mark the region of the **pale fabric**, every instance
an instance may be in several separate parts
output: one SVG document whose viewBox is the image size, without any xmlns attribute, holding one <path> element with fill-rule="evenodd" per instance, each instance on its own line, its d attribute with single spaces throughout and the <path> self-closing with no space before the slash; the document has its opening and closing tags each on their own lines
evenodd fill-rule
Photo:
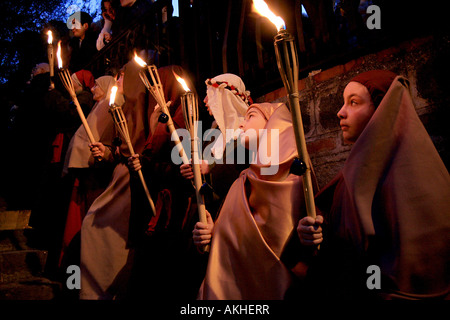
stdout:
<svg viewBox="0 0 450 320">
<path fill-rule="evenodd" d="M 115 83 L 115 79 L 111 76 L 103 76 L 96 79 L 96 84 L 106 93 L 106 97 L 96 103 L 88 115 L 86 119 L 95 141 L 99 141 L 106 145 L 112 145 L 112 141 L 115 135 L 114 123 L 109 112 L 109 103 L 110 89 Z M 69 144 L 65 159 L 65 163 L 63 169 L 63 176 L 68 173 L 69 168 L 88 168 L 93 162 L 89 146 L 90 142 L 85 129 L 83 125 L 80 126 L 72 138 Z M 119 94 L 115 97 L 118 104 L 123 104 L 123 95 Z"/>
<path fill-rule="evenodd" d="M 222 158 L 224 147 L 231 139 L 236 139 L 237 135 L 236 134 L 230 137 L 226 137 L 226 130 L 229 129 L 238 130 L 247 110 L 248 106 L 244 101 L 229 90 L 224 88 L 227 86 L 223 84 L 216 88 L 210 85 L 207 85 L 207 89 L 208 103 L 214 118 L 221 132 L 221 133 L 211 150 L 213 154 L 217 159 Z M 214 81 L 227 82 L 232 85 L 241 93 L 246 93 L 245 86 L 241 79 L 237 75 L 227 73 L 219 75 L 210 80 Z M 248 90 L 247 93 L 249 95 Z"/>
<path fill-rule="evenodd" d="M 131 207 L 130 199 L 131 195 L 129 183 L 129 171 L 125 164 L 120 164 L 115 167 L 111 181 L 105 191 L 94 201 L 82 223 L 81 236 L 81 282 L 80 299 L 97 300 L 107 300 L 121 298 L 126 292 L 126 286 L 128 281 L 130 265 L 127 265 L 129 251 L 126 247 L 128 236 L 128 224 Z"/>
<path fill-rule="evenodd" d="M 297 155 L 294 135 L 290 113 L 284 104 L 279 104 L 267 123 L 266 129 L 279 129 L 280 152 L 278 173 L 273 176 L 260 175 L 261 164 L 254 164 L 242 172 L 230 189 L 215 225 L 212 240 L 206 275 L 199 292 L 198 299 L 231 299 L 256 300 L 274 299 L 278 300 L 283 298 L 292 281 L 291 274 L 280 258 L 287 243 L 294 234 L 301 214 L 304 210 L 304 201 L 301 177 L 289 174 L 289 169 L 293 160 Z M 246 196 L 246 184 L 250 187 L 250 195 Z"/>
<path fill-rule="evenodd" d="M 130 210 L 131 206 L 129 180 L 129 171 L 125 164 L 119 163 L 114 170 L 112 178 L 107 188 L 91 205 L 82 224 L 81 235 L 81 282 L 80 299 L 118 299 L 122 298 L 127 289 L 130 273 L 131 253 L 127 246 Z M 125 101 L 123 108 L 128 125 L 131 141 L 136 152 L 141 153 L 145 145 L 145 140 L 148 135 L 148 101 L 145 87 L 139 77 L 139 68 L 135 62 L 131 61 L 125 65 L 124 85 Z M 126 158 L 130 153 L 124 140 L 120 148 L 122 153 Z"/>
</svg>

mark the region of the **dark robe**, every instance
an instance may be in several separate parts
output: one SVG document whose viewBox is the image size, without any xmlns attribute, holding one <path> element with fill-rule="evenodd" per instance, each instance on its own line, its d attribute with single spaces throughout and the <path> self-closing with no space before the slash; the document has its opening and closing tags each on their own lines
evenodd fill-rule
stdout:
<svg viewBox="0 0 450 320">
<path fill-rule="evenodd" d="M 380 297 L 385 299 L 402 298 L 407 299 L 445 297 L 448 293 L 450 281 L 449 263 L 450 259 L 450 216 L 448 207 L 450 196 L 450 177 L 429 136 L 416 113 L 409 91 L 408 80 L 398 76 L 393 82 L 368 124 L 356 142 L 341 172 L 317 196 L 317 205 L 324 215 L 324 242 L 320 249 L 317 263 L 310 270 L 313 287 L 324 297 L 357 298 Z M 370 275 L 367 268 L 371 265 L 379 266 L 381 273 L 381 289 L 368 289 L 367 282 Z"/>
<path fill-rule="evenodd" d="M 97 52 L 96 46 L 96 42 L 98 35 L 97 33 L 89 29 L 85 32 L 85 38 L 80 42 L 80 38 L 74 37 L 70 40 L 69 45 L 71 49 L 71 53 L 69 65 L 69 70 L 73 73 L 85 68 L 85 67 L 91 60 Z"/>
<path fill-rule="evenodd" d="M 145 148 L 140 158 L 142 165 L 142 171 L 149 189 L 156 208 L 157 215 L 153 218 L 151 210 L 140 181 L 134 172 L 131 176 L 131 190 L 132 204 L 130 220 L 129 245 L 134 249 L 135 253 L 130 293 L 131 299 L 179 299 L 194 298 L 200 284 L 206 262 L 192 243 L 192 231 L 194 225 L 198 220 L 194 189 L 190 181 L 183 178 L 180 173 L 179 165 L 174 164 L 171 158 L 172 150 L 176 147 L 165 123 L 158 123 L 155 132 L 148 137 Z M 180 66 L 169 66 L 158 69 L 166 100 L 171 102 L 169 110 L 176 129 L 185 127 L 182 111 L 180 97 L 184 91 L 173 75 L 172 70 L 187 81 L 186 74 Z M 156 101 L 150 96 L 149 109 L 156 105 Z"/>
</svg>

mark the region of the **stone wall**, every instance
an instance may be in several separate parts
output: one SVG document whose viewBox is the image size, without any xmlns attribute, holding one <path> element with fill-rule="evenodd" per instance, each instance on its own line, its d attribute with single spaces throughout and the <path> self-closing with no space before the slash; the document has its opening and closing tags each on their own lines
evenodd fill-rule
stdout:
<svg viewBox="0 0 450 320">
<path fill-rule="evenodd" d="M 430 36 L 415 39 L 381 51 L 366 55 L 326 70 L 318 70 L 310 73 L 309 77 L 299 80 L 300 102 L 308 148 L 320 186 L 323 187 L 342 167 L 352 147 L 343 142 L 338 119 L 336 115 L 343 103 L 342 93 L 346 85 L 353 76 L 364 71 L 375 69 L 388 69 L 409 79 L 411 92 L 417 112 L 447 167 L 450 161 L 449 151 L 448 128 L 450 101 L 450 87 L 447 75 L 449 68 L 450 39 L 446 37 Z M 286 92 L 284 87 L 258 98 L 255 102 L 287 102 Z"/>
</svg>

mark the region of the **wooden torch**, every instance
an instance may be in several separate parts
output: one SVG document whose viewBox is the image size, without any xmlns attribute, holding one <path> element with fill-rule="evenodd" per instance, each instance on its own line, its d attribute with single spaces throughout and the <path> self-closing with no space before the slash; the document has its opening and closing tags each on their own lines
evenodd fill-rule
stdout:
<svg viewBox="0 0 450 320">
<path fill-rule="evenodd" d="M 111 89 L 110 101 L 109 103 L 110 107 L 109 111 L 115 124 L 115 125 L 121 136 L 125 141 L 129 150 L 131 155 L 135 154 L 133 146 L 130 137 L 126 119 L 121 106 L 115 103 L 115 99 L 117 90 L 117 86 L 113 86 Z M 155 206 L 151 197 L 146 183 L 142 173 L 142 170 L 138 170 L 137 172 L 143 187 L 145 193 L 150 205 L 153 215 L 156 216 L 156 211 Z"/>
</svg>

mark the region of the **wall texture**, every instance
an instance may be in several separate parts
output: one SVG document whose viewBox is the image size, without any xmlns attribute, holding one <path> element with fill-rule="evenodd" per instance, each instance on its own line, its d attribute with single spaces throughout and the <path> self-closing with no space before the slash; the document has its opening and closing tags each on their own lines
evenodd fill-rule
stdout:
<svg viewBox="0 0 450 320">
<path fill-rule="evenodd" d="M 411 92 L 417 112 L 447 167 L 450 162 L 449 140 L 450 114 L 450 83 L 447 76 L 450 69 L 450 41 L 449 37 L 429 36 L 431 37 L 418 38 L 372 54 L 365 55 L 341 65 L 337 65 L 327 70 L 318 70 L 310 73 L 308 77 L 299 81 L 300 99 L 301 108 L 308 148 L 320 186 L 323 187 L 342 167 L 352 147 L 343 142 L 338 119 L 336 115 L 343 103 L 342 93 L 346 85 L 353 76 L 364 71 L 375 69 L 388 69 L 409 79 Z M 287 102 L 286 92 L 284 87 L 258 98 L 255 102 Z"/>
</svg>

